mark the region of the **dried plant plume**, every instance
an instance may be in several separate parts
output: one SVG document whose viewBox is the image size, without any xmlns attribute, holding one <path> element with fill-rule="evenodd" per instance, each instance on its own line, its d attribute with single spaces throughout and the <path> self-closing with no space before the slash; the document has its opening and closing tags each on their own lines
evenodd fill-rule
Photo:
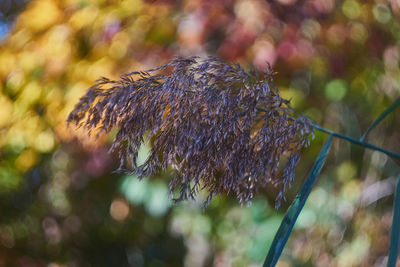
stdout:
<svg viewBox="0 0 400 267">
<path fill-rule="evenodd" d="M 205 205 L 217 194 L 232 192 L 242 204 L 251 200 L 257 190 L 271 183 L 281 187 L 275 203 L 279 206 L 286 190 L 291 184 L 294 178 L 294 169 L 300 158 L 300 151 L 308 145 L 308 137 L 312 129 L 308 121 L 302 117 L 295 119 L 287 101 L 279 95 L 279 91 L 273 84 L 272 73 L 270 69 L 263 73 L 246 72 L 238 65 L 227 64 L 216 58 L 210 57 L 203 59 L 195 57 L 185 58 L 177 57 L 169 63 L 154 69 L 124 74 L 118 82 L 101 77 L 80 100 L 68 117 L 68 123 L 73 123 L 90 131 L 109 132 L 115 128 L 119 129 L 110 151 L 117 152 L 120 160 L 120 170 L 136 173 L 141 177 L 152 175 L 171 166 L 175 174 L 169 185 L 172 196 L 178 194 L 176 201 L 194 198 L 199 191 L 203 189 L 209 192 Z M 140 166 L 136 163 L 139 149 L 146 137 L 151 143 L 151 152 L 145 163 Z M 282 169 L 279 165 L 286 159 L 286 164 Z"/>
</svg>

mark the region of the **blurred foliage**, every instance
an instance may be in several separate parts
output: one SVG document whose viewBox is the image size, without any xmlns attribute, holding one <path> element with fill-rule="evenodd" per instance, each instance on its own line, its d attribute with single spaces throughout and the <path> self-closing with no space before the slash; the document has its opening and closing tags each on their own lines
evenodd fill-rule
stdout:
<svg viewBox="0 0 400 267">
<path fill-rule="evenodd" d="M 297 167 L 297 182 L 289 192 L 288 200 L 277 212 L 271 204 L 278 191 L 273 188 L 260 192 L 250 207 L 241 207 L 231 198 L 218 198 L 203 212 L 198 201 L 172 206 L 166 193 L 167 173 L 138 182 L 134 177 L 112 174 L 116 166 L 113 156 L 106 153 L 111 136 L 96 140 L 85 138 L 80 131 L 66 128 L 65 119 L 81 95 L 101 76 L 116 78 L 122 73 L 149 68 L 165 63 L 175 55 L 213 55 L 248 66 L 264 69 L 268 60 L 277 72 L 276 82 L 284 97 L 292 98 L 292 106 L 325 127 L 359 138 L 378 114 L 400 96 L 400 20 L 400 6 L 398 1 L 279 0 L 275 1 L 247 0 L 200 1 L 78 0 L 33 0 L 28 3 L 12 25 L 1 26 L 4 34 L 0 44 L 0 266 L 261 266 L 285 210 L 302 182 L 326 136 L 318 133 Z M 335 140 L 318 186 L 313 190 L 279 262 L 278 266 L 383 266 L 387 258 L 394 186 L 400 168 L 387 156 Z M 400 114 L 398 110 L 387 117 L 368 137 L 367 141 L 397 152 L 400 146 Z"/>
</svg>

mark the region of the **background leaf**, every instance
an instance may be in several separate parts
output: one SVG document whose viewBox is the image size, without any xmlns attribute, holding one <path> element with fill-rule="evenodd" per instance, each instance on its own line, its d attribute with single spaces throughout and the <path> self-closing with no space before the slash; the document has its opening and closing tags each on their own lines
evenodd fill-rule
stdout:
<svg viewBox="0 0 400 267">
<path fill-rule="evenodd" d="M 396 262 L 398 257 L 399 248 L 400 236 L 400 174 L 397 179 L 397 183 L 396 187 L 394 203 L 393 212 L 393 217 L 391 233 L 390 242 L 389 255 L 387 267 L 392 267 L 396 266 Z"/>
<path fill-rule="evenodd" d="M 322 148 L 314 164 L 312 169 L 299 193 L 293 201 L 286 214 L 276 234 L 269 251 L 266 259 L 263 266 L 266 267 L 270 266 L 274 266 L 278 260 L 287 241 L 295 223 L 317 179 L 324 164 L 330 148 L 332 140 L 332 135 L 330 135 L 328 139 Z"/>
<path fill-rule="evenodd" d="M 371 125 L 363 135 L 360 139 L 360 140 L 362 143 L 370 131 L 378 124 L 389 114 L 400 105 L 400 98 L 398 98 L 393 104 L 383 111 L 380 115 Z"/>
</svg>

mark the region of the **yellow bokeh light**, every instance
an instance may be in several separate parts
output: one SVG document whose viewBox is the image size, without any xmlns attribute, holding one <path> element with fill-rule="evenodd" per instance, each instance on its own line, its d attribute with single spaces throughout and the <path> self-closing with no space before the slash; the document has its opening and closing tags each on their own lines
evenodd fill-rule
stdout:
<svg viewBox="0 0 400 267">
<path fill-rule="evenodd" d="M 38 151 L 43 153 L 50 152 L 54 147 L 55 143 L 54 136 L 51 130 L 47 130 L 38 134 L 38 135 L 36 138 L 36 142 L 34 142 L 34 146 Z"/>
<path fill-rule="evenodd" d="M 8 50 L 6 49 L 2 49 L 2 50 L 0 53 L 0 63 L 1 61 L 0 68 L 0 76 L 7 75 L 10 71 L 11 70 L 15 69 L 16 63 L 16 59 L 14 55 Z"/>
<path fill-rule="evenodd" d="M 12 48 L 13 46 L 13 49 L 22 49 L 32 38 L 32 34 L 28 29 L 24 28 L 21 29 L 12 35 L 10 36 L 9 43 Z"/>
<path fill-rule="evenodd" d="M 28 8 L 25 12 L 21 13 L 18 19 L 17 24 L 21 24 L 22 28 L 26 27 L 27 28 L 34 32 L 38 32 L 46 29 L 55 24 L 61 20 L 63 14 L 60 10 L 58 6 L 56 1 L 52 0 L 38 0 L 36 1 L 32 1 L 31 4 L 32 6 Z"/>
<path fill-rule="evenodd" d="M 27 149 L 21 153 L 15 161 L 15 165 L 18 171 L 19 170 L 20 172 L 24 172 L 26 171 L 34 165 L 35 165 L 38 160 L 38 154 L 32 149 Z"/>
<path fill-rule="evenodd" d="M 72 15 L 69 21 L 69 25 L 71 25 L 75 30 L 79 30 L 90 25 L 94 22 L 96 18 L 98 13 L 98 9 L 96 6 L 90 5 L 78 11 Z"/>
<path fill-rule="evenodd" d="M 24 72 L 20 69 L 14 69 L 14 71 L 10 72 L 7 78 L 6 85 L 7 90 L 13 94 L 13 95 L 19 92 L 24 81 L 25 77 Z"/>
<path fill-rule="evenodd" d="M 125 15 L 130 16 L 138 14 L 141 12 L 144 6 L 143 2 L 140 0 L 125 0 L 121 2 L 120 9 L 121 15 Z"/>
<path fill-rule="evenodd" d="M 112 71 L 114 62 L 108 58 L 104 57 L 97 61 L 91 64 L 91 65 L 87 71 L 87 79 L 90 81 L 94 81 L 98 79 L 100 77 L 106 76 L 110 76 L 111 72 Z"/>
<path fill-rule="evenodd" d="M 290 103 L 293 108 L 298 108 L 302 106 L 306 98 L 305 93 L 304 95 L 303 91 L 291 88 L 282 88 L 281 91 L 281 96 L 286 99 L 290 99 Z"/>
<path fill-rule="evenodd" d="M 352 40 L 360 43 L 364 43 L 366 40 L 368 36 L 368 34 L 367 30 L 363 24 L 361 23 L 352 23 L 350 27 L 349 36 Z"/>
<path fill-rule="evenodd" d="M 38 83 L 37 81 L 31 81 L 30 83 L 26 85 L 17 99 L 16 104 L 18 104 L 19 110 L 17 111 L 21 112 L 21 116 L 31 105 L 35 104 L 40 98 L 41 96 L 41 87 Z"/>
<path fill-rule="evenodd" d="M 12 120 L 11 121 L 13 110 L 13 108 L 11 100 L 4 96 L 0 95 L 0 127 L 5 127 L 5 126 L 10 124 Z"/>
<path fill-rule="evenodd" d="M 362 9 L 361 5 L 358 1 L 354 0 L 345 0 L 342 6 L 342 11 L 348 18 L 352 19 L 356 19 L 361 15 L 361 11 Z"/>
<path fill-rule="evenodd" d="M 28 73 L 34 70 L 38 65 L 42 64 L 43 58 L 38 55 L 37 53 L 25 51 L 18 55 L 18 63 L 22 70 L 26 73 Z"/>
<path fill-rule="evenodd" d="M 124 32 L 120 32 L 114 36 L 113 41 L 109 49 L 108 53 L 110 57 L 119 60 L 117 59 L 122 59 L 126 54 L 128 46 L 130 42 L 130 39 L 128 35 Z"/>
</svg>

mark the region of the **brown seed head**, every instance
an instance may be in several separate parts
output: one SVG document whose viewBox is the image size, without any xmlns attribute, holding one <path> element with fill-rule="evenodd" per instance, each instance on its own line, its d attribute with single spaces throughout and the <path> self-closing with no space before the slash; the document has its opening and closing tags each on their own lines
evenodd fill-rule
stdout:
<svg viewBox="0 0 400 267">
<path fill-rule="evenodd" d="M 294 119 L 287 100 L 280 97 L 279 92 L 273 83 L 271 69 L 261 74 L 254 72 L 246 72 L 238 65 L 231 65 L 212 57 L 201 59 L 192 56 L 191 58 L 177 58 L 165 65 L 150 70 L 125 74 L 117 82 L 102 77 L 80 100 L 68 117 L 68 123 L 74 123 L 87 129 L 107 133 L 114 128 L 119 129 L 110 151 L 117 151 L 121 162 L 119 170 L 133 172 L 142 177 L 152 175 L 169 166 L 173 167 L 176 176 L 170 182 L 171 194 L 179 192 L 179 196 L 174 200 L 179 201 L 194 197 L 202 189 L 207 190 L 209 194 L 205 204 L 208 204 L 212 197 L 223 192 L 233 192 L 241 203 L 250 201 L 258 189 L 270 183 L 278 185 L 281 189 L 276 202 L 279 207 L 285 191 L 294 179 L 294 168 L 300 158 L 300 151 L 308 145 L 308 137 L 313 128 L 305 118 Z M 150 140 L 152 146 L 150 155 L 143 165 L 137 166 L 136 162 L 139 149 L 145 137 Z M 286 164 L 282 171 L 279 167 L 282 158 L 286 159 Z"/>
</svg>

